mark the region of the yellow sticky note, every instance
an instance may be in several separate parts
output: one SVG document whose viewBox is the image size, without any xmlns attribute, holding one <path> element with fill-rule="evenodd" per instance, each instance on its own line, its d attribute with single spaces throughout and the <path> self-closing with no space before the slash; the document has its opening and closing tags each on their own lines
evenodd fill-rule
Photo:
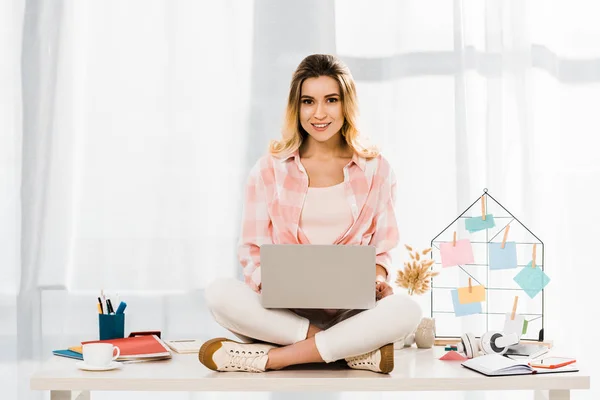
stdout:
<svg viewBox="0 0 600 400">
<path fill-rule="evenodd" d="M 476 286 L 472 286 L 472 291 L 470 292 L 468 287 L 458 288 L 458 298 L 460 304 L 466 304 L 485 301 L 485 287 L 482 285 L 478 285 Z"/>
<path fill-rule="evenodd" d="M 74 347 L 69 347 L 68 349 L 74 352 L 76 352 L 82 354 L 82 346 L 72 346 Z"/>
</svg>

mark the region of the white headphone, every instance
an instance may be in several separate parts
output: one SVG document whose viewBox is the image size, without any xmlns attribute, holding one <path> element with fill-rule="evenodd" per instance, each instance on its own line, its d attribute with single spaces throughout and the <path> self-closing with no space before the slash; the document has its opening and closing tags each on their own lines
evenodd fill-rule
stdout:
<svg viewBox="0 0 600 400">
<path fill-rule="evenodd" d="M 488 331 L 482 336 L 480 340 L 476 339 L 472 333 L 466 333 L 461 336 L 461 342 L 457 344 L 457 351 L 463 353 L 468 358 L 476 357 L 480 351 L 486 354 L 503 354 L 507 351 L 509 346 L 515 344 L 519 344 L 519 336 L 515 333 L 507 334 L 497 331 Z"/>
<path fill-rule="evenodd" d="M 477 340 L 472 333 L 466 333 L 461 336 L 460 341 L 457 345 L 457 351 L 464 354 L 467 358 L 471 359 L 478 353 L 479 349 L 479 345 Z"/>
</svg>

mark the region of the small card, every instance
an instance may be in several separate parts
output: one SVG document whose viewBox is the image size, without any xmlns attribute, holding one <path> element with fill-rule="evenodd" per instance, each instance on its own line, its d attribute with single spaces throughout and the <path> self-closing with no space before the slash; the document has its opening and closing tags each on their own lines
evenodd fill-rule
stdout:
<svg viewBox="0 0 600 400">
<path fill-rule="evenodd" d="M 442 267 L 447 267 L 474 263 L 474 258 L 471 243 L 469 239 L 456 240 L 456 244 L 454 247 L 452 242 L 440 244 L 440 250 L 442 262 Z"/>
<path fill-rule="evenodd" d="M 455 290 L 451 290 L 452 299 L 454 307 L 455 316 L 457 317 L 470 315 L 474 314 L 478 314 L 482 313 L 481 303 L 476 303 L 460 304 L 458 297 L 458 292 L 455 288 Z"/>
<path fill-rule="evenodd" d="M 516 242 L 505 242 L 505 247 L 503 250 L 500 243 L 489 243 L 488 247 L 490 260 L 489 266 L 490 270 L 497 270 L 517 268 L 517 263 Z"/>
<path fill-rule="evenodd" d="M 532 268 L 532 262 L 529 262 L 527 266 L 522 269 L 514 278 L 514 280 L 525 292 L 532 299 L 550 282 L 550 278 L 538 267 Z"/>
<path fill-rule="evenodd" d="M 471 286 L 472 291 L 469 291 L 469 287 L 463 287 L 458 289 L 458 298 L 460 304 L 466 304 L 485 301 L 485 288 L 483 285 Z"/>
<path fill-rule="evenodd" d="M 494 218 L 492 214 L 486 214 L 486 218 L 484 221 L 481 216 L 469 218 L 465 220 L 465 228 L 471 233 L 491 228 L 495 226 Z"/>
<path fill-rule="evenodd" d="M 515 314 L 514 320 L 511 320 L 512 313 L 507 313 L 505 319 L 503 333 L 508 334 L 512 333 L 516 333 L 519 339 L 523 333 L 524 328 L 525 320 L 524 316 L 517 314 Z M 524 330 L 526 331 L 526 326 Z"/>
<path fill-rule="evenodd" d="M 441 359 L 439 360 L 452 361 L 463 361 L 469 359 L 455 351 L 450 351 L 438 359 Z"/>
</svg>

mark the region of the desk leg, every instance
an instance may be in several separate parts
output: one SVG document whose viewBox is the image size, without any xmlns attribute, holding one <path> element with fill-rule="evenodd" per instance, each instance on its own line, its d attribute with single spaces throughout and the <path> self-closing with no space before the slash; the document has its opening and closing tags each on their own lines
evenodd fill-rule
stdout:
<svg viewBox="0 0 600 400">
<path fill-rule="evenodd" d="M 53 400 L 90 400 L 90 391 L 70 391 L 52 390 L 50 393 L 50 399 Z"/>
<path fill-rule="evenodd" d="M 570 398 L 570 390 L 549 390 L 548 400 L 569 400 Z"/>
</svg>

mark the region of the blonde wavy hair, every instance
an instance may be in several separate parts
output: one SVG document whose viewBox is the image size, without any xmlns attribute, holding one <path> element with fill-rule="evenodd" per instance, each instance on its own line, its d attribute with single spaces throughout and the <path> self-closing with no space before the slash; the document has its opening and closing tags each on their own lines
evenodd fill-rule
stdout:
<svg viewBox="0 0 600 400">
<path fill-rule="evenodd" d="M 302 127 L 299 119 L 301 90 L 303 82 L 309 78 L 316 78 L 322 76 L 329 76 L 338 82 L 341 94 L 342 108 L 345 121 L 341 129 L 341 134 L 349 146 L 359 155 L 368 159 L 379 156 L 379 149 L 372 145 L 368 144 L 368 140 L 360 134 L 357 127 L 358 111 L 357 95 L 354 80 L 347 66 L 337 58 L 331 55 L 315 54 L 307 57 L 301 62 L 294 73 L 290 86 L 287 106 L 285 114 L 281 140 L 271 140 L 269 147 L 269 151 L 273 156 L 282 157 L 289 155 L 299 149 L 303 141 L 308 134 Z"/>
</svg>

